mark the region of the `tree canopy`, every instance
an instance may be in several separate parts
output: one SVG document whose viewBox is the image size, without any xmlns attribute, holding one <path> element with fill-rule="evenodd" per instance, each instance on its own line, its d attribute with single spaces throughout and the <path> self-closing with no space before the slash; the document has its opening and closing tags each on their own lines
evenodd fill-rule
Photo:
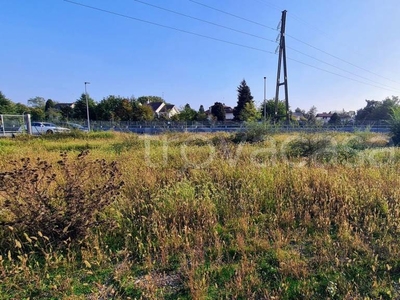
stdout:
<svg viewBox="0 0 400 300">
<path fill-rule="evenodd" d="M 397 96 L 393 96 L 390 98 L 388 97 L 382 101 L 370 100 L 365 100 L 367 104 L 364 108 L 357 110 L 356 121 L 370 121 L 387 120 L 391 120 L 391 114 L 394 109 L 399 106 L 399 99 Z"/>
<path fill-rule="evenodd" d="M 244 110 L 247 103 L 253 103 L 254 106 L 254 104 L 250 89 L 245 80 L 246 79 L 243 79 L 237 89 L 238 95 L 237 105 L 233 110 L 234 119 L 238 121 L 246 121 L 245 116 L 246 118 L 246 114 L 242 114 L 243 109 Z"/>
<path fill-rule="evenodd" d="M 86 98 L 86 94 L 82 93 L 80 98 L 75 102 L 75 105 L 73 109 L 73 117 L 77 119 L 87 119 L 87 111 Z M 96 120 L 96 115 L 95 108 L 96 104 L 94 100 L 88 95 L 87 94 L 88 100 L 89 112 L 89 116 L 91 120 Z"/>
<path fill-rule="evenodd" d="M 150 103 L 153 102 L 165 102 L 165 101 L 162 97 L 156 96 L 140 96 L 137 100 L 139 103 L 144 104 Z"/>
<path fill-rule="evenodd" d="M 269 99 L 271 100 L 267 100 L 265 104 L 266 108 L 266 118 L 269 119 L 274 119 L 275 117 L 275 100 L 273 99 Z M 281 116 L 284 116 L 286 111 L 286 105 L 284 101 L 278 101 L 278 104 L 277 109 L 278 107 L 277 113 L 280 118 L 284 118 Z M 264 105 L 262 104 L 260 108 L 260 111 L 263 116 L 264 113 Z"/>
<path fill-rule="evenodd" d="M 213 106 L 211 106 L 211 114 L 215 117 L 217 121 L 225 121 L 226 117 L 225 109 L 223 104 L 219 102 L 215 102 Z"/>
<path fill-rule="evenodd" d="M 5 95 L 0 91 L 0 114 L 10 114 L 15 112 L 15 105 L 11 100 L 7 99 Z"/>
<path fill-rule="evenodd" d="M 177 115 L 177 119 L 183 121 L 195 121 L 197 118 L 198 113 L 193 109 L 191 108 L 189 104 L 187 104 L 179 111 L 181 112 Z"/>
</svg>

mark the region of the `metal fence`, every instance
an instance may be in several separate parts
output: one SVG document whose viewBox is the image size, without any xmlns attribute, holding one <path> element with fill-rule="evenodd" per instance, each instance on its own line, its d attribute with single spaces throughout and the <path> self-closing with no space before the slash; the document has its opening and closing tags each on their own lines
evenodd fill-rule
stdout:
<svg viewBox="0 0 400 300">
<path fill-rule="evenodd" d="M 314 125 L 293 123 L 289 124 L 250 123 L 229 121 L 221 122 L 212 122 L 208 121 L 200 122 L 187 122 L 165 121 L 139 122 L 125 121 L 90 121 L 91 129 L 95 131 L 110 131 L 129 132 L 141 134 L 155 134 L 165 132 L 230 132 L 243 131 L 252 126 L 259 126 L 266 125 L 269 132 L 325 132 L 329 131 L 344 132 L 350 132 L 365 131 L 386 133 L 390 133 L 390 127 L 386 121 L 378 122 L 367 122 L 352 124 L 344 124 L 336 125 L 324 124 L 318 126 Z M 85 127 L 86 121 L 76 121 L 74 122 Z"/>
<path fill-rule="evenodd" d="M 157 134 L 167 132 L 231 132 L 244 131 L 253 126 L 266 126 L 268 131 L 273 132 L 325 132 L 329 131 L 344 132 L 369 131 L 372 132 L 390 133 L 390 125 L 385 121 L 363 122 L 362 123 L 334 125 L 324 124 L 318 126 L 306 124 L 293 123 L 289 124 L 253 123 L 249 124 L 244 122 L 229 121 L 215 122 L 209 121 L 195 122 L 160 121 L 144 122 L 122 121 L 91 121 L 91 129 L 95 131 L 111 131 L 128 132 L 140 134 Z M 10 136 L 18 132 L 19 128 L 26 125 L 26 120 L 27 115 L 0 115 L 0 136 Z M 71 122 L 84 126 L 86 125 L 86 121 L 79 120 L 75 120 Z M 63 126 L 66 122 L 58 122 L 53 122 L 58 125 Z"/>
<path fill-rule="evenodd" d="M 17 115 L 1 114 L 0 117 L 0 136 L 11 136 L 19 131 L 20 127 L 25 125 L 25 115 Z"/>
</svg>

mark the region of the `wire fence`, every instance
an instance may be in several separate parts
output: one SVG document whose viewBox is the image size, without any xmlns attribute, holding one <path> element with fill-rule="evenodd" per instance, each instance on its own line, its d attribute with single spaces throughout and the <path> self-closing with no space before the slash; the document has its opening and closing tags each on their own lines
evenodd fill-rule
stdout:
<svg viewBox="0 0 400 300">
<path fill-rule="evenodd" d="M 323 124 L 317 125 L 296 123 L 296 122 L 288 124 L 254 123 L 239 122 L 231 121 L 217 122 L 205 121 L 201 122 L 163 121 L 141 122 L 124 121 L 90 121 L 92 131 L 110 131 L 129 132 L 141 134 L 155 134 L 165 132 L 219 132 L 217 131 L 227 132 L 244 131 L 251 127 L 264 125 L 268 127 L 269 131 L 274 132 L 321 132 L 330 131 L 347 132 L 366 131 L 388 133 L 390 132 L 390 125 L 385 121 L 364 122 L 343 124 L 334 125 L 330 124 Z M 82 126 L 87 126 L 86 121 L 75 120 L 74 122 Z"/>
<path fill-rule="evenodd" d="M 90 121 L 92 131 L 107 131 L 128 132 L 140 134 L 157 134 L 167 132 L 230 132 L 245 131 L 253 126 L 267 126 L 269 132 L 325 132 L 329 131 L 346 132 L 369 131 L 371 132 L 390 133 L 390 126 L 387 121 L 383 120 L 373 121 L 358 122 L 334 125 L 326 123 L 317 125 L 295 122 L 288 124 L 277 124 L 258 122 L 260 123 L 253 123 L 239 122 L 228 120 L 222 122 L 208 121 L 191 121 L 189 122 L 160 120 L 148 122 L 122 121 L 96 121 Z M 21 126 L 25 126 L 24 115 L 0 115 L 0 136 L 10 136 L 19 132 Z M 55 125 L 71 128 L 70 124 L 75 124 L 83 126 L 87 126 L 86 120 L 73 120 L 68 122 L 54 121 Z"/>
<path fill-rule="evenodd" d="M 24 115 L 16 115 L 0 114 L 0 136 L 10 136 L 16 133 L 20 130 L 21 126 L 25 126 L 25 122 Z"/>
</svg>

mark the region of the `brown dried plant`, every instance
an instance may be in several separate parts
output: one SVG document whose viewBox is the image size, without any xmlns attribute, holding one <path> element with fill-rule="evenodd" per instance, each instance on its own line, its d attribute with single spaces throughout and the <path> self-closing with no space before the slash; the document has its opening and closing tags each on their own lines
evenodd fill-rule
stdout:
<svg viewBox="0 0 400 300">
<path fill-rule="evenodd" d="M 98 213 L 112 203 L 123 185 L 116 162 L 107 162 L 103 160 L 89 160 L 89 151 L 82 151 L 76 158 L 70 158 L 66 152 L 61 153 L 61 159 L 54 165 L 39 158 L 35 160 L 24 158 L 18 161 L 12 161 L 10 171 L 0 173 L 0 197 L 3 201 L 3 216 L 0 215 L 0 226 L 6 226 L 11 227 L 17 232 L 35 235 L 39 232 L 50 239 L 54 243 L 59 246 L 68 241 L 74 242 L 83 240 L 90 228 L 99 223 Z"/>
</svg>

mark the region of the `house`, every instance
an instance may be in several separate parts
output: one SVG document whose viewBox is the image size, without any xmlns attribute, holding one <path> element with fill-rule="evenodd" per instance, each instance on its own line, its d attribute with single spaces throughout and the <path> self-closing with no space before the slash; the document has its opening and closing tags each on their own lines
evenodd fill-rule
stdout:
<svg viewBox="0 0 400 300">
<path fill-rule="evenodd" d="M 180 113 L 179 109 L 174 105 L 172 104 L 167 104 L 163 106 L 160 112 L 161 114 L 168 118 L 170 118 L 175 115 Z"/>
<path fill-rule="evenodd" d="M 229 106 L 224 105 L 225 115 L 226 120 L 233 120 L 234 118 L 233 112 L 233 108 Z"/>
<path fill-rule="evenodd" d="M 179 110 L 175 105 L 171 104 L 166 104 L 163 102 L 150 102 L 146 104 L 149 105 L 152 109 L 154 113 L 157 118 L 161 117 L 170 118 L 175 115 L 179 113 Z"/>
<path fill-rule="evenodd" d="M 224 104 L 223 103 L 224 107 L 225 115 L 225 120 L 233 120 L 234 118 L 233 112 L 233 108 Z M 212 120 L 211 107 L 206 111 L 205 112 L 209 120 Z"/>
<path fill-rule="evenodd" d="M 328 112 L 330 113 L 322 112 L 324 113 L 320 113 L 316 115 L 316 120 L 319 120 L 323 122 L 324 123 L 328 123 L 333 114 L 334 113 Z"/>
<path fill-rule="evenodd" d="M 67 108 L 67 107 L 71 109 L 73 109 L 75 107 L 75 103 L 57 103 L 54 105 L 54 109 L 62 111 L 62 110 Z"/>
<path fill-rule="evenodd" d="M 324 112 L 324 113 L 317 114 L 316 117 L 317 120 L 321 120 L 324 123 L 328 123 L 330 120 L 333 114 L 335 113 L 340 117 L 341 123 L 345 124 L 348 123 L 354 122 L 355 118 L 355 111 L 351 111 L 347 112 L 343 110 L 341 111 L 332 111 L 328 113 Z"/>
</svg>

